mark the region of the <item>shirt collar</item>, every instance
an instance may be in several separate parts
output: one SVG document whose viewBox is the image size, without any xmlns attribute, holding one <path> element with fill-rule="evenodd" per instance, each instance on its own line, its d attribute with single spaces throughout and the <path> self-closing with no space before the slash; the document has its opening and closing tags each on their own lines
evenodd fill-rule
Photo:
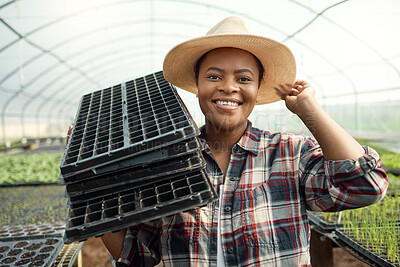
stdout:
<svg viewBox="0 0 400 267">
<path fill-rule="evenodd" d="M 262 132 L 259 129 L 252 127 L 252 122 L 248 121 L 247 127 L 244 133 L 237 143 L 237 145 L 246 151 L 252 153 L 257 156 L 258 154 Z M 207 143 L 205 139 L 205 125 L 204 125 L 200 127 L 200 133 L 199 137 L 203 146 L 203 148 L 205 148 L 209 149 Z"/>
</svg>

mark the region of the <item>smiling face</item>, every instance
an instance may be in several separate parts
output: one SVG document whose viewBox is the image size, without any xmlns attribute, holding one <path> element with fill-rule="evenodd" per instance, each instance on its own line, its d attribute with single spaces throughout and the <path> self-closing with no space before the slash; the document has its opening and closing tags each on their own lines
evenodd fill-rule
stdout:
<svg viewBox="0 0 400 267">
<path fill-rule="evenodd" d="M 250 53 L 241 49 L 231 48 L 219 48 L 208 52 L 200 64 L 198 76 L 198 98 L 201 109 L 206 118 L 206 122 L 208 126 L 213 126 L 215 130 L 232 131 L 247 126 L 247 119 L 256 104 L 259 81 L 259 69 L 258 64 L 254 56 Z"/>
</svg>

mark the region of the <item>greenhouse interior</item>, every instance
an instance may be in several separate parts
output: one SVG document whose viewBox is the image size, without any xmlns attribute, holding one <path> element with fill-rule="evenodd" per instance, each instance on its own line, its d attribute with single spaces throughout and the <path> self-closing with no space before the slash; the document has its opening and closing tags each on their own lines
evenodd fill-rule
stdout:
<svg viewBox="0 0 400 267">
<path fill-rule="evenodd" d="M 385 197 L 377 203 L 364 207 L 336 212 L 307 211 L 310 230 L 310 255 L 312 266 L 400 266 L 400 32 L 400 2 L 396 0 L 306 0 L 199 1 L 193 0 L 69 0 L 0 0 L 0 207 L 0 266 L 112 266 L 110 255 L 102 241 L 102 236 L 109 232 L 117 232 L 130 226 L 208 205 L 216 205 L 218 197 L 204 170 L 201 149 L 197 141 L 198 130 L 206 121 L 196 96 L 165 81 L 162 70 L 165 56 L 176 45 L 190 39 L 205 36 L 211 28 L 226 17 L 235 16 L 244 20 L 251 33 L 278 41 L 289 48 L 296 61 L 296 79 L 304 79 L 315 88 L 315 98 L 324 110 L 361 145 L 373 148 L 379 155 L 389 182 Z M 283 132 L 315 138 L 309 129 L 281 100 L 270 104 L 256 105 L 249 118 L 253 126 L 271 133 Z M 149 134 L 141 125 L 156 129 L 158 135 Z M 139 139 L 130 131 L 131 126 L 143 134 Z M 169 113 L 169 120 L 159 119 L 161 115 Z M 145 103 L 151 103 L 152 110 L 145 110 Z M 73 130 L 67 139 L 69 127 Z M 90 136 L 90 130 L 98 133 Z"/>
</svg>

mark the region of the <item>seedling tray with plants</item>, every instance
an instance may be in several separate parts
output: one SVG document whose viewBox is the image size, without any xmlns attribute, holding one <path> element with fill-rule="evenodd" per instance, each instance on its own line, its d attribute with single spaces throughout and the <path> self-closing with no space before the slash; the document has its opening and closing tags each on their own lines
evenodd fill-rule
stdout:
<svg viewBox="0 0 400 267">
<path fill-rule="evenodd" d="M 42 185 L 38 186 L 0 187 L 0 225 L 10 225 L 14 226 L 30 224 L 43 224 L 59 222 L 65 222 L 67 218 L 67 209 L 68 211 L 67 199 L 65 196 L 65 187 L 60 185 Z"/>
<path fill-rule="evenodd" d="M 308 212 L 310 222 L 318 226 L 323 230 L 327 231 L 331 231 L 345 226 L 350 227 L 361 227 L 362 224 L 367 222 L 373 224 L 379 224 L 384 221 L 393 222 L 400 222 L 400 194 L 395 193 L 392 195 L 388 195 L 380 202 L 376 204 L 359 209 L 351 210 L 346 210 L 342 212 Z"/>
<path fill-rule="evenodd" d="M 0 242 L 21 240 L 34 239 L 41 239 L 55 237 L 63 237 L 65 230 L 65 223 L 56 223 L 52 224 L 27 225 L 4 226 L 0 226 Z"/>
<path fill-rule="evenodd" d="M 66 185 L 67 192 L 71 199 L 75 197 L 91 193 L 97 198 L 102 192 L 112 192 L 120 189 L 115 188 L 125 188 L 129 186 L 141 184 L 142 185 L 148 183 L 157 178 L 178 174 L 191 171 L 205 167 L 205 163 L 197 152 L 190 157 L 180 157 L 160 162 L 142 165 L 112 174 L 99 177 L 97 176 L 93 179 L 85 180 L 81 182 L 72 183 Z"/>
<path fill-rule="evenodd" d="M 143 186 L 131 187 L 127 190 L 112 194 L 102 196 L 89 201 L 71 204 L 68 223 L 66 230 L 65 241 L 67 243 L 78 241 L 82 241 L 93 236 L 100 236 L 107 232 L 120 230 L 129 226 L 171 215 L 177 212 L 187 210 L 199 206 L 204 206 L 218 197 L 203 170 L 184 175 L 176 175 L 172 178 Z"/>
<path fill-rule="evenodd" d="M 382 223 L 400 224 L 400 194 L 396 194 L 393 196 L 386 196 L 383 200 L 378 203 L 363 208 L 343 211 L 342 216 L 343 228 L 356 228 L 354 227 L 362 228 L 360 227 L 366 228 L 368 224 L 371 227 L 375 226 L 380 227 Z"/>
<path fill-rule="evenodd" d="M 133 157 L 141 154 L 193 138 L 198 135 L 198 130 L 185 106 L 173 87 L 164 79 L 162 71 L 134 80 L 88 94 L 83 96 L 75 120 L 70 139 L 67 145 L 60 168 L 62 177 L 72 176 L 93 169 L 114 163 L 123 159 Z"/>
<path fill-rule="evenodd" d="M 389 186 L 387 194 L 388 196 L 392 196 L 396 194 L 396 193 L 400 195 L 400 176 L 397 176 L 391 173 L 387 173 L 389 182 Z"/>
<path fill-rule="evenodd" d="M 382 201 L 377 204 L 358 209 L 344 211 L 342 214 L 343 228 L 336 230 L 338 237 L 344 242 L 372 260 L 376 260 L 377 264 L 382 264 L 378 266 L 399 266 L 400 262 L 400 195 L 396 194 L 393 197 L 389 196 L 385 197 Z M 382 258 L 384 262 L 379 262 Z"/>
<path fill-rule="evenodd" d="M 335 236 L 340 240 L 360 254 L 377 264 L 377 266 L 400 266 L 400 225 L 387 223 L 380 227 L 356 228 L 339 229 L 335 231 Z"/>
<path fill-rule="evenodd" d="M 5 241 L 7 242 L 0 241 L 0 266 L 49 266 L 53 263 L 60 251 L 63 246 L 63 238 L 46 238 L 44 239 L 35 239 L 25 240 Z"/>
</svg>

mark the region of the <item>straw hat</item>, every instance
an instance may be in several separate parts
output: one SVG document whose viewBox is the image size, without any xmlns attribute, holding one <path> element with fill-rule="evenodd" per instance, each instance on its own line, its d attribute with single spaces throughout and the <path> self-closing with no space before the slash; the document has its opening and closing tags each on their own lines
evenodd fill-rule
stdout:
<svg viewBox="0 0 400 267">
<path fill-rule="evenodd" d="M 168 82 L 184 90 L 197 94 L 197 87 L 195 77 L 194 67 L 198 59 L 204 54 L 212 49 L 224 47 L 230 47 L 242 49 L 248 51 L 257 57 L 264 67 L 264 74 L 263 81 L 260 85 L 257 99 L 259 104 L 265 104 L 274 102 L 280 100 L 280 96 L 276 94 L 275 88 L 282 84 L 293 84 L 296 76 L 296 65 L 294 57 L 290 50 L 283 44 L 274 40 L 265 37 L 250 34 L 243 20 L 237 17 L 232 16 L 225 19 L 213 27 L 204 37 L 200 37 L 189 40 L 177 45 L 169 51 L 164 60 L 163 69 L 164 76 Z"/>
</svg>

